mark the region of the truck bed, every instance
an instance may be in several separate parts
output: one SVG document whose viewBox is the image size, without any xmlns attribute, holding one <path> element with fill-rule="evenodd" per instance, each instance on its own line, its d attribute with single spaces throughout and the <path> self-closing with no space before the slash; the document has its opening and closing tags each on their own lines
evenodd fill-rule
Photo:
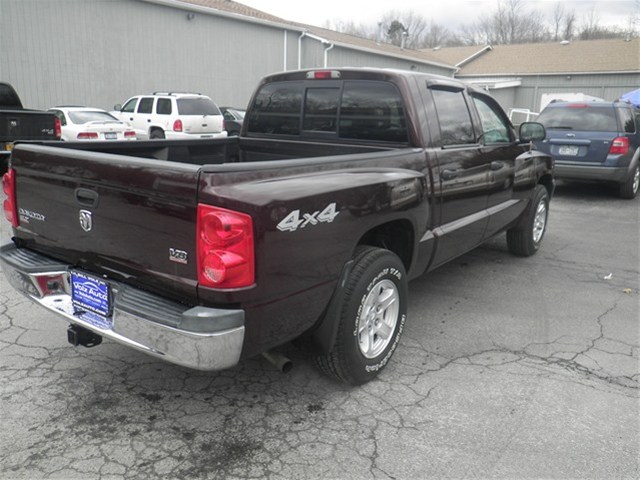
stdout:
<svg viewBox="0 0 640 480">
<path fill-rule="evenodd" d="M 77 150 L 105 153 L 130 157 L 144 158 L 197 165 L 217 165 L 229 163 L 240 163 L 353 154 L 394 150 L 387 146 L 356 145 L 350 144 L 259 138 L 230 137 L 221 139 L 201 140 L 155 140 L 131 142 L 43 142 L 42 145 Z"/>
</svg>

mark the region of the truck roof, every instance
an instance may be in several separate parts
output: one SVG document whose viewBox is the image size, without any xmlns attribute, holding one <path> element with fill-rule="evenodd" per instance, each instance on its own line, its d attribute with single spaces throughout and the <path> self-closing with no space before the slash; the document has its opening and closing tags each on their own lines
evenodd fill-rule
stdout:
<svg viewBox="0 0 640 480">
<path fill-rule="evenodd" d="M 476 87 L 462 81 L 449 77 L 428 73 L 397 69 L 362 67 L 336 67 L 334 68 L 321 68 L 305 69 L 271 74 L 263 78 L 261 84 L 282 81 L 309 80 L 315 79 L 322 80 L 334 80 L 343 79 L 356 80 L 360 79 L 381 80 L 387 80 L 412 77 L 423 77 L 431 85 L 441 85 L 461 89 L 470 88 L 477 91 Z M 315 74 L 321 74 L 314 77 Z"/>
</svg>

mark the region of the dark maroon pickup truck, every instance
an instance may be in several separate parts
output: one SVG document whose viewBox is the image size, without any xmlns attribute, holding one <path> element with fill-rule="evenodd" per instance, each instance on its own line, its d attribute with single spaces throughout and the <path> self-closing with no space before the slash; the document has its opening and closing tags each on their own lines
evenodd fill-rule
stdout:
<svg viewBox="0 0 640 480">
<path fill-rule="evenodd" d="M 68 339 L 75 345 L 96 346 L 103 336 L 171 362 L 200 370 L 220 370 L 297 338 L 305 342 L 323 372 L 355 385 L 371 380 L 386 365 L 397 346 L 406 321 L 408 281 L 470 250 L 505 230 L 509 249 L 516 255 L 534 255 L 542 242 L 554 183 L 552 159 L 529 148 L 532 141 L 544 138 L 544 127 L 535 123 L 522 124 L 518 137 L 500 106 L 485 92 L 451 79 L 424 74 L 379 69 L 340 69 L 289 72 L 265 77 L 252 97 L 240 137 L 191 141 L 171 141 L 16 144 L 3 184 L 7 198 L 3 209 L 13 228 L 13 242 L 1 248 L 0 260 L 10 285 L 69 322 Z"/>
</svg>

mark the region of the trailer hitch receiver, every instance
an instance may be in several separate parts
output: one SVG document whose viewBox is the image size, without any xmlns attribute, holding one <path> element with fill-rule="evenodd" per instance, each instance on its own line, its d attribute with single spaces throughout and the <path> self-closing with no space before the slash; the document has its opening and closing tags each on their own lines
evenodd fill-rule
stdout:
<svg viewBox="0 0 640 480">
<path fill-rule="evenodd" d="M 77 325 L 69 325 L 67 332 L 67 338 L 70 343 L 75 346 L 81 345 L 88 348 L 96 346 L 102 343 L 102 337 L 99 335 L 85 328 L 81 327 Z"/>
</svg>

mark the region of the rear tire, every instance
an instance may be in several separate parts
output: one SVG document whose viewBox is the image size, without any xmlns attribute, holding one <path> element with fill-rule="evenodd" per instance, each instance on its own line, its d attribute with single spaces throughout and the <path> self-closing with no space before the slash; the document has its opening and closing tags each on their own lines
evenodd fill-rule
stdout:
<svg viewBox="0 0 640 480">
<path fill-rule="evenodd" d="M 545 187 L 541 185 L 537 185 L 530 205 L 524 215 L 520 224 L 506 232 L 508 249 L 513 254 L 519 256 L 531 256 L 537 252 L 542 242 L 546 229 L 548 217 L 549 205 L 549 195 Z"/>
<path fill-rule="evenodd" d="M 618 194 L 620 198 L 627 199 L 631 199 L 635 198 L 638 192 L 640 185 L 640 165 L 637 165 L 627 180 L 623 183 L 619 185 Z"/>
<path fill-rule="evenodd" d="M 397 346 L 406 321 L 407 299 L 407 280 L 403 262 L 393 253 L 384 249 L 372 247 L 361 247 L 356 251 L 353 267 L 345 285 L 343 302 L 339 309 L 339 323 L 336 341 L 330 352 L 315 358 L 316 364 L 320 371 L 329 376 L 353 385 L 361 385 L 373 379 L 386 366 Z"/>
</svg>

